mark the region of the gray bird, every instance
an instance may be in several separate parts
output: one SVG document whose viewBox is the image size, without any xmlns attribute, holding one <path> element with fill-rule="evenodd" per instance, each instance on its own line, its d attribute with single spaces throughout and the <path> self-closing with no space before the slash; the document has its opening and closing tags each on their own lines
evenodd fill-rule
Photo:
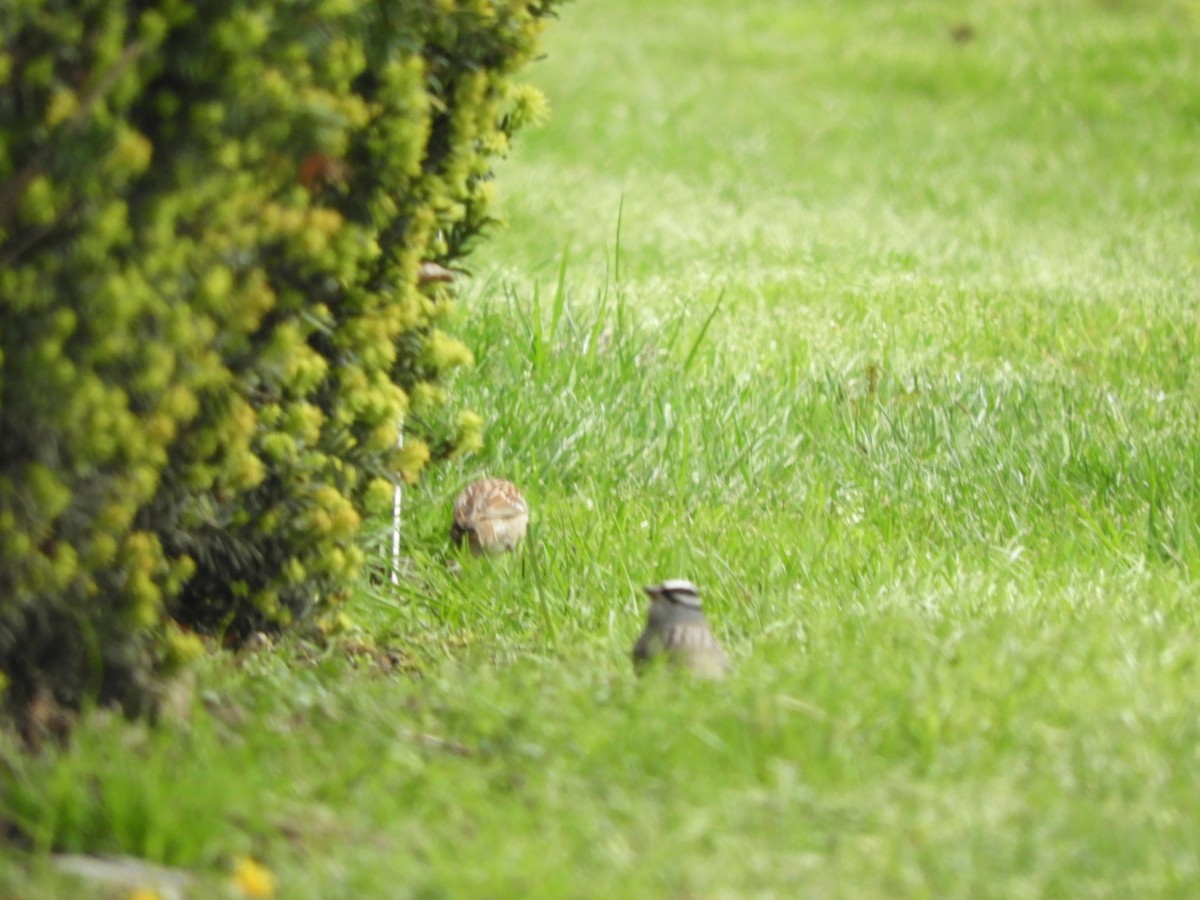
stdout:
<svg viewBox="0 0 1200 900">
<path fill-rule="evenodd" d="M 663 659 L 686 668 L 698 676 L 713 679 L 724 677 L 731 670 L 731 661 L 711 631 L 702 609 L 698 590 L 692 582 L 681 579 L 669 579 L 660 584 L 643 588 L 651 598 L 646 627 L 633 647 L 634 668 L 640 675 L 654 660 Z"/>
<path fill-rule="evenodd" d="M 487 477 L 468 484 L 454 501 L 452 514 L 451 541 L 457 545 L 467 540 L 473 555 L 502 553 L 513 550 L 526 533 L 528 522 L 528 505 L 514 483 L 499 478 Z"/>
</svg>

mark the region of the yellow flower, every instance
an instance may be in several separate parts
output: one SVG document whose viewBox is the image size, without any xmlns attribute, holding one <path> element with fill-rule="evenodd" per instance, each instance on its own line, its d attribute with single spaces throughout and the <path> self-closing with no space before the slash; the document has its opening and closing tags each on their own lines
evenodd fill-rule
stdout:
<svg viewBox="0 0 1200 900">
<path fill-rule="evenodd" d="M 48 105 L 44 120 L 46 126 L 51 127 L 59 124 L 74 115 L 79 108 L 78 99 L 74 92 L 61 88 L 54 92 Z"/>
<path fill-rule="evenodd" d="M 130 891 L 127 896 L 127 900 L 161 900 L 161 894 L 157 891 L 151 888 L 138 888 Z"/>
<path fill-rule="evenodd" d="M 474 358 L 472 353 L 463 343 L 438 329 L 433 329 L 429 335 L 428 341 L 423 351 L 424 361 L 434 369 L 441 371 L 458 366 L 474 366 Z"/>
<path fill-rule="evenodd" d="M 484 421 L 476 412 L 465 410 L 458 414 L 458 430 L 455 442 L 455 455 L 475 452 L 483 448 Z"/>
<path fill-rule="evenodd" d="M 232 878 L 235 888 L 245 896 L 255 898 L 272 898 L 275 894 L 275 876 L 268 868 L 250 857 L 240 857 L 235 860 Z"/>
<path fill-rule="evenodd" d="M 402 477 L 409 484 L 415 483 L 417 477 L 420 472 L 431 459 L 431 453 L 427 444 L 423 441 L 414 439 L 406 440 L 404 447 L 399 449 L 395 457 L 397 466 Z"/>
</svg>

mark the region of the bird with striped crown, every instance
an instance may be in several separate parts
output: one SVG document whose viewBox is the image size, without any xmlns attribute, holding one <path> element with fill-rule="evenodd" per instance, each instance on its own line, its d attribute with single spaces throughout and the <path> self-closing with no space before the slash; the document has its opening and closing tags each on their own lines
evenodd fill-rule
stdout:
<svg viewBox="0 0 1200 900">
<path fill-rule="evenodd" d="M 633 648 L 634 669 L 640 674 L 657 661 L 661 660 L 688 670 L 699 677 L 717 679 L 728 674 L 732 666 L 729 656 L 713 634 L 703 610 L 698 590 L 692 582 L 682 579 L 669 579 L 659 584 L 643 588 L 651 599 L 646 626 Z"/>
</svg>

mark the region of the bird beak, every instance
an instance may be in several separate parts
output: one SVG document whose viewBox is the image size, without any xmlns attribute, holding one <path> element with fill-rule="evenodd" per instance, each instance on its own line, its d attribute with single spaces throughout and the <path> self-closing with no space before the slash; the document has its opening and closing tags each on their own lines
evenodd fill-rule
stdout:
<svg viewBox="0 0 1200 900">
<path fill-rule="evenodd" d="M 654 600 L 660 599 L 662 593 L 661 586 L 657 585 L 643 587 L 643 591 Z"/>
</svg>

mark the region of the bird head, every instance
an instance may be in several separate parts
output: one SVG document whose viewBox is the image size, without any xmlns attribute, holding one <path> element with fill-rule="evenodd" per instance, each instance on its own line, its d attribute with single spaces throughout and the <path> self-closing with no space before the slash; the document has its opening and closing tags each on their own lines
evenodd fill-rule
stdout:
<svg viewBox="0 0 1200 900">
<path fill-rule="evenodd" d="M 702 608 L 697 587 L 691 582 L 684 579 L 668 579 L 657 585 L 648 586 L 643 589 L 651 598 L 653 603 L 664 603 L 698 611 Z"/>
</svg>

